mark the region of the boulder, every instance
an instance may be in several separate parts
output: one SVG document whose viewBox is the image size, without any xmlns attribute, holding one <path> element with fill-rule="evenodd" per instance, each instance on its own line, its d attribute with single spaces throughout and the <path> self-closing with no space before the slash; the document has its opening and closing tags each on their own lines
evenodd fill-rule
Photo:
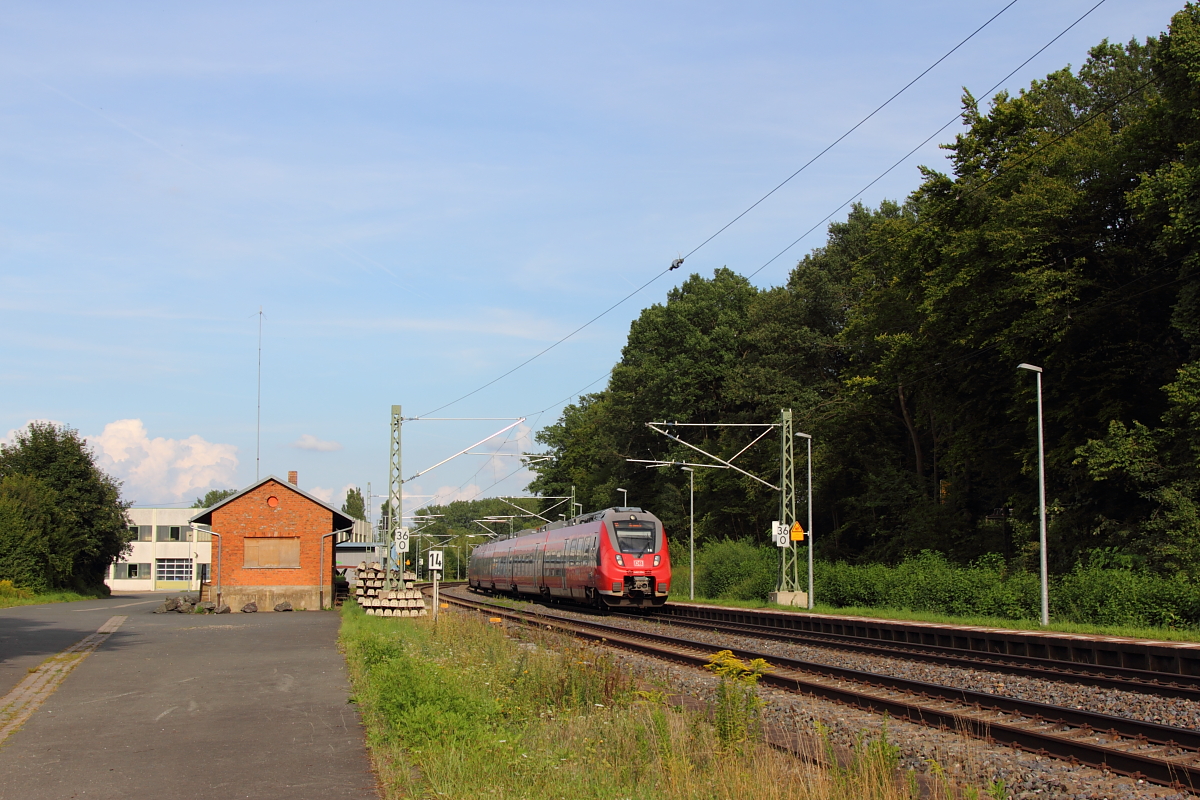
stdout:
<svg viewBox="0 0 1200 800">
<path fill-rule="evenodd" d="M 195 607 L 190 601 L 182 600 L 176 605 L 175 611 L 182 614 L 191 613 Z"/>
<path fill-rule="evenodd" d="M 181 598 L 177 597 L 170 597 L 164 600 L 164 605 L 168 610 L 172 611 L 176 610 L 181 602 Z"/>
<path fill-rule="evenodd" d="M 258 611 L 257 603 L 253 602 L 249 602 L 242 607 L 241 610 L 242 613 L 254 613 Z"/>
<path fill-rule="evenodd" d="M 219 614 L 227 614 L 231 613 L 231 607 L 227 604 L 222 604 L 216 608 L 214 613 Z"/>
<path fill-rule="evenodd" d="M 167 600 L 154 609 L 153 613 L 159 614 L 163 613 L 167 613 L 175 610 L 175 604 L 168 600 Z"/>
<path fill-rule="evenodd" d="M 293 611 L 293 607 L 290 601 L 285 600 L 279 603 L 274 606 L 274 611 L 278 612 Z"/>
<path fill-rule="evenodd" d="M 216 604 L 211 601 L 204 601 L 197 604 L 196 609 L 197 613 L 213 613 L 216 609 Z"/>
</svg>

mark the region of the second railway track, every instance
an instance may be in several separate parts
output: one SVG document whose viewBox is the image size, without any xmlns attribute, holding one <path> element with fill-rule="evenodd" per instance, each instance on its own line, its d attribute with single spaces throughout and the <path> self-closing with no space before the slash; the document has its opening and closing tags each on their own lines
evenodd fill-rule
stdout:
<svg viewBox="0 0 1200 800">
<path fill-rule="evenodd" d="M 898 642 L 870 643 L 854 637 L 831 634 L 783 630 L 762 625 L 711 620 L 698 620 L 669 616 L 654 616 L 654 621 L 667 627 L 678 627 L 770 639 L 791 644 L 798 644 L 971 669 L 977 669 L 1048 680 L 1053 680 L 1196 701 L 1200 701 L 1200 683 L 1186 675 L 1168 679 L 1160 673 L 1099 665 L 1061 662 L 1031 657 L 974 652 L 928 645 Z"/>
<path fill-rule="evenodd" d="M 765 658 L 773 669 L 761 679 L 765 685 L 821 697 L 912 722 L 958 730 L 975 737 L 1189 791 L 1200 792 L 1200 731 L 1175 727 L 868 672 L 730 647 L 739 658 Z M 523 624 L 553 627 L 568 634 L 659 658 L 697 666 L 709 663 L 714 645 L 682 637 L 625 628 L 606 622 L 565 617 L 549 612 L 532 612 L 446 594 L 442 601 Z"/>
</svg>

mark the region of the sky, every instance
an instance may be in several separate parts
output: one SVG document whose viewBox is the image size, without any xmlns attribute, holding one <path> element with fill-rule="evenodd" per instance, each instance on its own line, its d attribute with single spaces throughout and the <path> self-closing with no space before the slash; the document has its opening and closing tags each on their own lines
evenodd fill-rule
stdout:
<svg viewBox="0 0 1200 800">
<path fill-rule="evenodd" d="M 980 96 L 1096 4 L 1096 0 L 864 2 L 410 3 L 7 3 L 0 36 L 0 428 L 8 441 L 33 419 L 68 424 L 87 437 L 101 466 L 123 482 L 123 496 L 137 505 L 186 505 L 210 488 L 242 488 L 260 476 L 298 470 L 300 487 L 338 505 L 351 485 L 386 495 L 391 407 L 403 409 L 403 441 L 406 512 L 431 502 L 523 494 L 531 476 L 512 455 L 538 449 L 532 437 L 581 392 L 602 389 L 636 316 L 689 276 L 728 266 L 763 287 L 782 284 L 798 258 L 823 242 L 825 218 L 849 200 L 902 199 L 920 183 L 919 165 L 947 169 L 939 144 L 961 129 L 953 124 L 868 190 L 863 187 L 959 113 L 963 88 Z M 1002 85 L 1012 91 L 1069 64 L 1079 66 L 1098 41 L 1140 39 L 1163 31 L 1182 0 L 1108 0 Z M 669 272 L 582 330 L 575 331 L 701 244 L 1002 10 L 995 20 L 780 189 Z M 514 428 L 435 469 L 427 468 L 524 417 Z M 763 269 L 770 259 L 815 225 L 815 231 Z"/>
</svg>

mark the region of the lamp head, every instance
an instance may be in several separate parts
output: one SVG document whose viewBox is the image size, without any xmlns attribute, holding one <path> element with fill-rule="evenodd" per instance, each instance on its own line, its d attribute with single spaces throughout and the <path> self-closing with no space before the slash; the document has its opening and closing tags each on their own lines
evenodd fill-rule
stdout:
<svg viewBox="0 0 1200 800">
<path fill-rule="evenodd" d="M 1018 365 L 1018 369 L 1024 369 L 1040 373 L 1044 372 L 1041 367 L 1026 363 L 1022 363 Z"/>
</svg>

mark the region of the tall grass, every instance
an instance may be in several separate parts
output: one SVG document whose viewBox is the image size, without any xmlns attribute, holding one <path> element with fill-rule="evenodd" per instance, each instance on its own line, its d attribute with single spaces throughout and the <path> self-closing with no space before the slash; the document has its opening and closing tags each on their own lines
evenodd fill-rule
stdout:
<svg viewBox="0 0 1200 800">
<path fill-rule="evenodd" d="M 634 798 L 653 800 L 738 797 L 743 800 L 861 800 L 914 798 L 917 782 L 897 778 L 898 752 L 886 743 L 865 743 L 846 764 L 830 764 L 828 741 L 812 736 L 814 764 L 772 749 L 751 735 L 757 721 L 720 733 L 706 716 L 665 705 L 662 690 L 636 688 L 632 677 L 601 650 L 548 632 L 522 630 L 520 639 L 474 615 L 443 613 L 439 620 L 368 617 L 350 603 L 344 608 L 341 639 L 385 797 L 505 798 Z M 743 690 L 753 682 L 733 677 L 741 691 L 726 708 L 756 709 Z M 947 796 L 949 786 L 935 789 L 935 796 Z"/>
</svg>

